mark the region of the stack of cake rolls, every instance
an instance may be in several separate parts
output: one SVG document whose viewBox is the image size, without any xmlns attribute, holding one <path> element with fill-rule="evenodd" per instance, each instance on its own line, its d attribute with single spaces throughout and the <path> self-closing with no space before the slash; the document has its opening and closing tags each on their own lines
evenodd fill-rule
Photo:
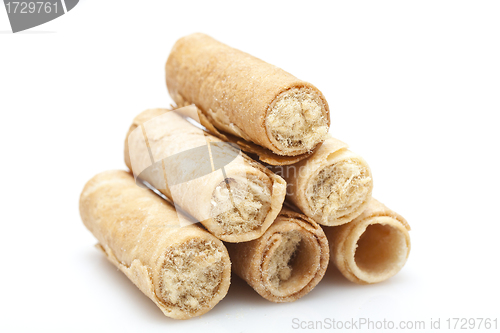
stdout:
<svg viewBox="0 0 500 333">
<path fill-rule="evenodd" d="M 199 33 L 180 38 L 175 44 L 165 65 L 167 89 L 177 105 L 168 109 L 148 109 L 134 118 L 125 139 L 124 160 L 130 171 L 109 171 L 97 175 L 87 183 L 80 197 L 80 211 L 83 222 L 99 241 L 98 248 L 170 318 L 186 319 L 206 313 L 222 299 L 228 291 L 231 269 L 265 299 L 274 302 L 293 302 L 310 292 L 322 279 L 330 261 L 348 280 L 361 284 L 379 283 L 398 273 L 406 262 L 410 249 L 409 225 L 404 218 L 372 198 L 373 180 L 370 168 L 362 157 L 348 149 L 347 144 L 329 135 L 330 111 L 324 95 L 315 87 L 268 63 L 221 43 L 206 35 Z M 144 187 L 143 182 L 163 197 Z"/>
</svg>

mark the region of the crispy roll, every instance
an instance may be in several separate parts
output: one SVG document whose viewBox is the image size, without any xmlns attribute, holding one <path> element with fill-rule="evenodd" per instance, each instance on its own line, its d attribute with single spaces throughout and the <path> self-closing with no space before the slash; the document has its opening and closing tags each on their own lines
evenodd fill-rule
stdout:
<svg viewBox="0 0 500 333">
<path fill-rule="evenodd" d="M 283 166 L 272 168 L 276 173 L 284 178 L 288 184 L 287 193 L 287 199 L 297 206 L 301 211 L 321 225 L 330 226 L 340 225 L 349 222 L 361 214 L 370 201 L 373 185 L 372 175 L 369 166 L 362 157 L 348 150 L 346 144 L 329 136 L 327 139 L 311 157 L 290 166 Z"/>
<path fill-rule="evenodd" d="M 354 282 L 361 284 L 379 283 L 393 276 L 402 269 L 406 262 L 410 251 L 410 238 L 409 233 L 410 227 L 405 219 L 376 200 L 372 198 L 366 210 L 352 222 L 336 227 L 325 227 L 324 229 L 331 247 L 331 260 L 345 277 Z"/>
<path fill-rule="evenodd" d="M 221 43 L 206 35 L 197 33 L 179 39 L 174 46 L 166 63 L 166 82 L 170 94 L 179 107 L 191 104 L 197 105 L 211 124 L 221 131 L 245 139 L 270 150 L 275 154 L 285 156 L 295 156 L 308 153 L 324 140 L 330 124 L 329 107 L 323 94 L 311 84 L 301 80 L 275 66 Z"/>
<path fill-rule="evenodd" d="M 177 112 L 192 111 L 196 114 L 196 107 L 186 107 L 178 110 L 153 109 L 145 111 L 135 118 L 125 141 L 125 162 L 135 175 L 146 181 L 159 190 L 174 203 L 199 221 L 213 234 L 220 239 L 229 242 L 238 242 L 247 241 L 260 237 L 275 219 L 281 209 L 286 190 L 286 184 L 283 179 L 249 158 L 240 151 L 216 138 L 205 133 L 191 124 Z"/>
<path fill-rule="evenodd" d="M 328 264 L 329 254 L 328 242 L 324 233 L 320 226 L 302 214 L 284 208 L 275 221 L 263 236 L 253 241 L 235 244 L 227 244 L 233 266 L 234 272 L 243 279 L 263 297 L 274 302 L 292 302 L 304 296 L 316 286 L 324 275 Z"/>
<path fill-rule="evenodd" d="M 230 261 L 227 251 L 222 242 L 206 231 L 195 225 L 180 227 L 177 213 L 174 208 L 152 192 L 137 186 L 132 175 L 124 171 L 109 171 L 98 174 L 87 183 L 80 196 L 80 213 L 84 224 L 99 241 L 99 247 L 113 264 L 120 270 L 169 317 L 177 319 L 186 319 L 204 314 L 212 308 L 226 295 L 230 282 Z"/>
</svg>

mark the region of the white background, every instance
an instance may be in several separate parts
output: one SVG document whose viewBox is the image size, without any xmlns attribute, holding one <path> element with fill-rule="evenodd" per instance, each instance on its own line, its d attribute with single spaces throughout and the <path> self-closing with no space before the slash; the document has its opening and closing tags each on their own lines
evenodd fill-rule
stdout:
<svg viewBox="0 0 500 333">
<path fill-rule="evenodd" d="M 424 320 L 428 332 L 430 320 L 440 318 L 443 331 L 448 317 L 499 317 L 499 208 L 500 20 L 500 1 L 292 1 L 278 2 L 101 1 L 87 0 L 56 20 L 22 33 L 11 34 L 6 12 L 0 7 L 1 210 L 1 332 L 138 332 L 156 332 L 216 330 L 220 332 L 294 331 L 292 320 L 346 320 L 361 318 L 395 321 Z M 84 227 L 78 213 L 78 199 L 85 182 L 100 171 L 123 168 L 123 140 L 133 117 L 146 108 L 168 106 L 171 101 L 165 88 L 163 66 L 175 40 L 192 32 L 204 32 L 219 40 L 275 64 L 322 89 L 332 110 L 331 133 L 366 158 L 372 169 L 375 183 L 374 196 L 407 218 L 412 227 L 412 250 L 408 263 L 398 275 L 379 285 L 359 286 L 346 281 L 332 266 L 313 292 L 291 304 L 274 304 L 262 298 L 235 276 L 228 294 L 210 313 L 184 322 L 167 318 L 93 247 L 96 241 Z"/>
</svg>

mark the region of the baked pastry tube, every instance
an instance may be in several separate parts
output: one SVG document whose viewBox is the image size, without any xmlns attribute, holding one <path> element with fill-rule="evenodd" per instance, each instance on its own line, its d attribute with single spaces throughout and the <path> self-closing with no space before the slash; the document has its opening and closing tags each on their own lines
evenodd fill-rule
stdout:
<svg viewBox="0 0 500 333">
<path fill-rule="evenodd" d="M 216 128 L 214 126 L 208 119 L 206 115 L 201 112 L 198 108 L 198 117 L 201 125 L 202 125 L 213 135 L 225 142 L 229 142 L 235 144 L 242 150 L 254 158 L 259 160 L 262 162 L 272 166 L 291 165 L 307 158 L 315 152 L 321 145 L 317 145 L 314 149 L 304 154 L 293 156 L 285 156 L 276 154 L 269 150 L 250 141 L 247 141 L 239 137 L 227 133 L 223 133 Z"/>
<path fill-rule="evenodd" d="M 354 282 L 361 284 L 377 283 L 387 279 L 399 272 L 406 262 L 410 251 L 410 237 L 408 232 L 410 227 L 405 219 L 376 200 L 372 198 L 368 206 L 364 212 L 350 223 L 335 227 L 325 227 L 324 229 L 329 241 L 331 249 L 331 260 L 345 277 Z"/>
<path fill-rule="evenodd" d="M 124 171 L 108 171 L 96 175 L 85 185 L 80 198 L 80 213 L 84 224 L 99 241 L 98 246 L 112 263 L 120 270 L 169 317 L 177 319 L 186 319 L 204 314 L 212 308 L 226 295 L 230 282 L 230 260 L 226 249 L 220 240 L 196 225 L 180 227 L 177 214 L 173 207 L 151 191 L 137 186 L 132 175 Z"/>
<path fill-rule="evenodd" d="M 310 83 L 300 80 L 279 68 L 243 52 L 223 44 L 204 34 L 196 33 L 179 39 L 173 47 L 166 63 L 166 81 L 169 93 L 179 107 L 194 103 L 218 130 L 241 138 L 268 149 L 277 155 L 294 156 L 308 153 L 324 140 L 330 124 L 329 109 L 326 99 L 320 91 Z"/>
<path fill-rule="evenodd" d="M 329 258 L 329 251 L 327 239 L 321 227 L 313 221 L 302 214 L 283 208 L 276 220 L 266 232 L 259 238 L 253 241 L 235 244 L 226 244 L 228 249 L 233 266 L 233 271 L 243 279 L 261 295 L 268 300 L 275 302 L 292 302 L 304 296 L 316 286 L 325 274 Z"/>
<path fill-rule="evenodd" d="M 284 180 L 231 146 L 193 126 L 179 114 L 191 111 L 196 115 L 196 107 L 186 107 L 173 111 L 162 109 L 153 109 L 145 111 L 135 118 L 125 141 L 125 162 L 133 173 L 149 183 L 160 191 L 179 207 L 199 221 L 213 234 L 221 240 L 229 242 L 240 242 L 247 241 L 260 237 L 271 224 L 279 213 L 286 193 L 286 184 Z"/>
<path fill-rule="evenodd" d="M 318 150 L 307 159 L 290 166 L 282 166 L 270 168 L 277 174 L 283 177 L 288 184 L 287 193 L 287 199 L 297 206 L 301 211 L 321 225 L 330 226 L 340 225 L 349 222 L 362 213 L 370 201 L 373 185 L 372 175 L 369 167 L 365 160 L 360 156 L 347 149 L 347 144 L 329 136 Z"/>
</svg>

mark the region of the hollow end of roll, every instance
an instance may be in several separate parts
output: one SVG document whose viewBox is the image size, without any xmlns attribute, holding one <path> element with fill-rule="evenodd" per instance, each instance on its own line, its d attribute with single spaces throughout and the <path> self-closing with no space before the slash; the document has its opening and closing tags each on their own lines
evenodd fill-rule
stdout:
<svg viewBox="0 0 500 333">
<path fill-rule="evenodd" d="M 351 270 L 354 275 L 364 283 L 375 283 L 383 281 L 391 277 L 401 270 L 406 262 L 410 249 L 410 241 L 408 232 L 404 226 L 399 222 L 389 217 L 378 217 L 363 230 L 358 233 L 357 238 L 354 240 L 353 257 L 350 261 Z"/>
<path fill-rule="evenodd" d="M 239 235 L 252 232 L 261 228 L 271 208 L 271 185 L 270 181 L 254 175 L 248 174 L 244 177 L 235 177 L 227 178 L 219 183 L 213 191 L 211 202 L 211 216 L 218 232 L 218 236 L 223 235 L 225 236 Z M 228 242 L 227 236 L 224 240 Z"/>
<path fill-rule="evenodd" d="M 285 91 L 278 95 L 270 106 L 266 116 L 265 123 L 268 135 L 273 145 L 277 147 L 276 154 L 293 156 L 305 153 L 314 149 L 317 145 L 325 140 L 329 129 L 328 109 L 319 93 L 308 87 L 295 87 Z"/>
<path fill-rule="evenodd" d="M 373 181 L 371 176 L 371 172 L 366 162 L 357 155 L 345 149 L 334 153 L 334 155 L 346 155 L 340 159 L 332 158 L 332 163 L 321 169 L 311 179 L 306 189 L 306 196 L 310 210 L 318 223 L 328 226 L 337 226 L 351 221 L 359 215 L 363 211 L 370 201 L 373 185 Z"/>
<path fill-rule="evenodd" d="M 289 297 L 303 290 L 317 274 L 320 268 L 321 249 L 314 235 L 300 230 L 290 230 L 285 232 L 274 234 L 270 240 L 271 244 L 265 253 L 262 265 L 262 278 L 267 290 L 276 298 L 284 298 Z M 283 301 L 290 301 L 286 299 Z"/>
<path fill-rule="evenodd" d="M 183 317 L 188 318 L 202 314 L 208 311 L 226 295 L 229 286 L 230 274 L 230 263 L 226 251 L 214 242 L 210 240 L 192 239 L 167 249 L 164 262 L 159 273 L 159 281 L 157 295 L 166 306 L 176 312 L 181 312 Z"/>
</svg>

